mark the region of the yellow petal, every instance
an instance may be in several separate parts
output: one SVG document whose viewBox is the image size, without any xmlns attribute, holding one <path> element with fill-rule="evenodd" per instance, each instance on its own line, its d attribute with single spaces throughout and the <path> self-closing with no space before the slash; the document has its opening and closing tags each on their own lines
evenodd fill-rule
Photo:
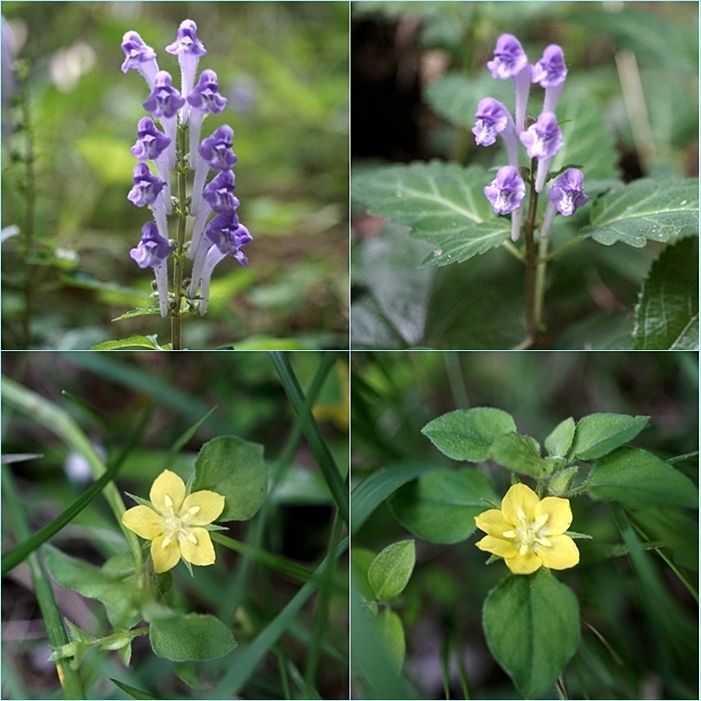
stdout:
<svg viewBox="0 0 701 701">
<path fill-rule="evenodd" d="M 577 547 L 573 540 L 568 536 L 564 535 L 557 535 L 547 538 L 551 543 L 551 547 L 538 546 L 538 555 L 545 567 L 558 570 L 566 569 L 577 565 L 579 561 L 579 552 Z"/>
<path fill-rule="evenodd" d="M 504 531 L 512 529 L 513 525 L 506 522 L 501 511 L 496 509 L 491 509 L 474 517 L 476 525 L 479 529 L 492 536 L 499 537 L 503 535 Z"/>
<path fill-rule="evenodd" d="M 212 542 L 208 531 L 203 528 L 193 528 L 188 530 L 189 538 L 180 535 L 180 548 L 183 558 L 193 564 L 201 566 L 210 565 L 215 562 L 215 554 Z M 195 542 L 191 541 L 193 537 Z"/>
<path fill-rule="evenodd" d="M 509 558 L 505 558 L 505 562 L 512 573 L 525 575 L 533 573 L 542 566 L 542 562 L 539 556 L 534 553 L 531 548 L 528 548 L 525 555 L 516 554 L 514 557 Z"/>
<path fill-rule="evenodd" d="M 539 500 L 535 492 L 526 485 L 520 483 L 511 486 L 502 500 L 501 509 L 505 520 L 509 523 L 515 525 L 519 523 L 518 509 L 521 508 L 529 522 L 536 520 L 534 516 Z"/>
<path fill-rule="evenodd" d="M 181 514 L 188 524 L 199 526 L 206 525 L 214 521 L 222 512 L 224 508 L 225 498 L 221 495 L 213 491 L 207 490 L 202 490 L 193 493 L 186 497 L 181 508 Z M 191 509 L 193 513 L 190 515 L 187 514 Z"/>
<path fill-rule="evenodd" d="M 554 497 L 546 497 L 536 506 L 536 517 L 545 514 L 549 515 L 543 531 L 551 535 L 559 535 L 564 533 L 569 527 L 572 521 L 572 514 L 569 500 L 564 498 Z"/>
<path fill-rule="evenodd" d="M 163 518 L 157 513 L 149 507 L 142 505 L 138 505 L 127 510 L 122 516 L 122 522 L 124 526 L 146 540 L 152 540 L 163 533 Z"/>
<path fill-rule="evenodd" d="M 166 536 L 162 535 L 153 540 L 151 546 L 151 554 L 154 566 L 154 573 L 161 573 L 169 570 L 176 566 L 180 558 L 180 549 L 177 538 L 172 538 L 164 548 L 163 544 Z"/>
<path fill-rule="evenodd" d="M 476 543 L 476 547 L 482 550 L 504 558 L 513 557 L 518 554 L 519 549 L 513 542 L 488 535 Z"/>
<path fill-rule="evenodd" d="M 157 511 L 163 514 L 168 514 L 170 509 L 177 514 L 185 497 L 186 489 L 185 484 L 181 478 L 175 473 L 165 469 L 156 479 L 153 484 L 150 491 L 150 499 Z"/>
</svg>

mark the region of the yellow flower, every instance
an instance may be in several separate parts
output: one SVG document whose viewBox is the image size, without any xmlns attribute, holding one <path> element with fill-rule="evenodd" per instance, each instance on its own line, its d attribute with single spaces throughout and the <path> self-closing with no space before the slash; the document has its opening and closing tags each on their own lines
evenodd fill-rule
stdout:
<svg viewBox="0 0 701 701">
<path fill-rule="evenodd" d="M 513 574 L 530 574 L 543 567 L 560 570 L 575 566 L 579 561 L 579 552 L 573 540 L 565 534 L 573 519 L 569 500 L 557 497 L 549 497 L 539 500 L 535 492 L 523 484 L 516 484 L 509 489 L 502 501 L 501 510 L 491 509 L 475 517 L 477 527 L 488 534 L 475 544 L 478 548 L 503 558 Z"/>
<path fill-rule="evenodd" d="M 151 554 L 156 574 L 168 571 L 178 563 L 181 557 L 189 563 L 201 566 L 214 564 L 215 554 L 209 533 L 203 526 L 210 524 L 223 512 L 225 498 L 214 491 L 202 490 L 186 496 L 186 485 L 179 476 L 165 469 L 155 480 L 150 491 L 150 498 L 153 508 L 140 504 L 123 513 L 122 523 L 139 536 L 151 541 Z"/>
</svg>

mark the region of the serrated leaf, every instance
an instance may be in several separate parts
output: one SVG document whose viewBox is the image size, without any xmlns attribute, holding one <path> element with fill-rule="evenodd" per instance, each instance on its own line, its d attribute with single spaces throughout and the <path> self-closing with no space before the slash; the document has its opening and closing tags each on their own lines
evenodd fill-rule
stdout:
<svg viewBox="0 0 701 701">
<path fill-rule="evenodd" d="M 218 521 L 241 520 L 248 520 L 257 512 L 265 498 L 267 490 L 267 468 L 263 459 L 263 447 L 235 436 L 220 436 L 209 441 L 203 445 L 195 463 L 195 475 L 191 491 L 206 490 L 215 491 L 225 497 L 225 507 Z"/>
<path fill-rule="evenodd" d="M 629 447 L 623 447 L 597 461 L 586 482 L 591 496 L 595 499 L 606 501 L 617 501 L 629 508 L 640 509 L 651 507 L 698 507 L 698 490 L 691 480 L 667 463 L 648 451 Z"/>
<path fill-rule="evenodd" d="M 633 331 L 633 350 L 697 350 L 699 346 L 699 310 L 698 301 L 699 289 L 698 270 L 699 250 L 697 237 L 688 237 L 668 246 L 654 263 L 644 284 L 635 313 L 635 323 Z"/>
<path fill-rule="evenodd" d="M 674 178 L 665 179 L 643 178 L 601 196 L 591 206 L 591 224 L 580 231 L 580 235 L 589 235 L 596 241 L 605 245 L 611 245 L 619 241 L 635 247 L 643 247 L 648 240 L 665 242 L 687 228 L 698 230 L 698 180 Z"/>
<path fill-rule="evenodd" d="M 371 562 L 367 574 L 368 581 L 377 599 L 388 601 L 399 595 L 405 588 L 412 574 L 415 562 L 415 542 L 411 540 L 404 540 L 392 544 L 384 548 Z"/>
<path fill-rule="evenodd" d="M 163 350 L 166 346 L 160 346 L 156 340 L 156 336 L 133 335 L 127 338 L 107 341 L 93 346 L 90 350 L 113 350 L 131 348 L 146 348 L 152 350 Z"/>
<path fill-rule="evenodd" d="M 495 234 L 486 237 L 480 223 L 496 221 L 496 216 L 482 190 L 493 178 L 481 167 L 475 166 L 465 169 L 458 165 L 435 160 L 428 163 L 418 162 L 407 165 L 393 165 L 362 173 L 353 179 L 353 196 L 366 204 L 369 213 L 384 216 L 394 222 L 411 228 L 411 235 L 429 241 L 438 249 L 449 244 L 454 247 L 456 239 L 475 239 L 467 257 L 481 253 L 499 245 L 509 237 L 510 226 L 505 218 L 501 237 Z"/>
<path fill-rule="evenodd" d="M 639 434 L 647 424 L 650 417 L 646 416 L 633 416 L 610 413 L 598 413 L 583 417 L 577 424 L 572 449 L 572 455 L 582 460 L 593 460 L 601 457 L 621 446 Z"/>
<path fill-rule="evenodd" d="M 576 650 L 580 639 L 579 607 L 576 597 L 570 589 L 558 581 L 546 570 L 541 569 L 531 575 L 510 575 L 490 591 L 484 603 L 483 612 L 483 626 L 488 646 L 495 659 L 509 675 L 525 698 L 538 698 L 544 695 L 560 674 Z"/>
<path fill-rule="evenodd" d="M 575 422 L 571 416 L 557 425 L 545 440 L 544 445 L 550 456 L 557 457 L 565 457 L 571 447 L 575 432 Z"/>
<path fill-rule="evenodd" d="M 499 409 L 488 407 L 479 407 L 467 410 L 456 410 L 436 418 L 423 427 L 421 432 L 429 438 L 439 450 L 452 459 L 478 462 L 488 459 L 491 444 L 502 435 L 516 431 L 516 425 L 511 415 Z"/>
<path fill-rule="evenodd" d="M 541 457 L 539 444 L 534 438 L 514 433 L 507 433 L 493 442 L 489 450 L 489 457 L 496 462 L 510 470 L 538 478 L 546 477 L 553 470 L 553 465 Z"/>
<path fill-rule="evenodd" d="M 500 218 L 484 222 L 471 227 L 469 238 L 463 233 L 453 238 L 443 240 L 422 263 L 422 266 L 443 266 L 462 262 L 498 246 L 510 237 L 511 231 L 510 219 Z"/>
<path fill-rule="evenodd" d="M 393 514 L 402 525 L 420 538 L 437 543 L 455 543 L 467 539 L 475 530 L 474 517 L 488 508 L 486 501 L 496 501 L 497 498 L 487 478 L 471 467 L 456 471 L 450 470 L 438 470 L 423 476 L 417 480 L 401 487 L 390 500 L 389 504 Z"/>
</svg>

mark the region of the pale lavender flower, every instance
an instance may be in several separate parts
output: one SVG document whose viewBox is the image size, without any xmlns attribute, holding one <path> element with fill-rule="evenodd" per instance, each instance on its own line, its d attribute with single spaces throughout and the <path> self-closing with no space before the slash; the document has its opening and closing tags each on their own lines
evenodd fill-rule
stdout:
<svg viewBox="0 0 701 701">
<path fill-rule="evenodd" d="M 216 114 L 221 112 L 227 104 L 227 99 L 218 92 L 218 80 L 215 72 L 209 69 L 202 71 L 197 85 L 186 98 L 191 110 L 190 129 L 190 168 L 195 171 L 199 157 L 198 148 L 202 122 L 206 114 Z"/>
<path fill-rule="evenodd" d="M 510 165 L 501 167 L 497 172 L 497 176 L 489 185 L 484 188 L 484 193 L 490 202 L 494 211 L 498 214 L 503 215 L 511 213 L 518 207 L 525 196 L 525 184 L 516 167 Z"/>
<path fill-rule="evenodd" d="M 166 182 L 152 174 L 145 163 L 139 163 L 134 167 L 133 178 L 134 184 L 127 196 L 132 203 L 139 207 L 150 206 L 153 212 L 159 232 L 163 237 L 167 237 L 167 226 L 166 205 L 163 192 Z"/>
<path fill-rule="evenodd" d="M 477 145 L 488 146 L 495 144 L 497 134 L 503 138 L 507 152 L 508 163 L 513 166 L 518 166 L 518 148 L 516 128 L 510 113 L 502 103 L 488 96 L 479 102 L 476 115 L 476 124 L 472 129 Z"/>
<path fill-rule="evenodd" d="M 541 228 L 541 234 L 543 238 L 547 237 L 557 211 L 564 216 L 571 216 L 580 207 L 590 201 L 583 188 L 583 175 L 581 171 L 575 168 L 568 168 L 554 180 L 547 193 L 549 199 Z"/>
<path fill-rule="evenodd" d="M 176 41 L 166 47 L 166 52 L 177 55 L 181 71 L 182 86 L 181 90 L 183 97 L 187 98 L 191 91 L 194 84 L 199 58 L 207 53 L 203 45 L 196 36 L 197 26 L 194 21 L 187 19 L 182 21 L 178 30 Z M 182 123 L 188 123 L 188 107 L 186 106 L 182 114 Z"/>
<path fill-rule="evenodd" d="M 187 103 L 176 89 L 172 87 L 172 79 L 168 71 L 159 71 L 155 76 L 153 90 L 149 97 L 143 104 L 144 108 L 154 117 L 160 119 L 165 130 L 166 135 L 171 141 L 168 152 L 168 163 L 171 170 L 175 167 L 175 149 L 177 125 L 177 112 Z"/>
<path fill-rule="evenodd" d="M 518 39 L 510 34 L 503 34 L 498 38 L 494 53 L 494 58 L 486 64 L 495 79 L 513 79 L 515 91 L 515 121 L 516 127 L 519 132 L 524 129 L 526 108 L 531 81 L 530 70 L 527 57 Z"/>
<path fill-rule="evenodd" d="M 551 159 L 564 144 L 555 114 L 551 112 L 542 112 L 536 122 L 520 134 L 520 139 L 526 148 L 529 157 L 538 159 L 535 190 L 540 193 L 544 185 L 547 172 Z"/>
<path fill-rule="evenodd" d="M 234 132 L 229 125 L 222 125 L 209 137 L 204 139 L 199 147 L 198 151 L 200 158 L 197 160 L 190 211 L 196 216 L 200 205 L 205 179 L 210 168 L 217 171 L 231 170 L 238 159 L 232 149 Z"/>
<path fill-rule="evenodd" d="M 545 96 L 543 112 L 554 112 L 567 76 L 567 68 L 564 61 L 564 55 L 561 47 L 553 44 L 548 46 L 544 51 L 541 60 L 531 67 L 531 81 L 538 84 L 545 89 Z"/>
<path fill-rule="evenodd" d="M 139 120 L 137 131 L 138 138 L 131 150 L 132 155 L 142 162 L 153 160 L 156 165 L 159 177 L 165 182 L 164 198 L 167 215 L 172 212 L 170 181 L 169 157 L 167 149 L 171 142 L 155 125 L 151 118 L 145 116 Z"/>
<path fill-rule="evenodd" d="M 201 201 L 194 223 L 189 254 L 190 258 L 195 259 L 199 246 L 204 245 L 202 235 L 207 218 L 212 211 L 218 214 L 235 211 L 241 202 L 234 196 L 235 178 L 233 171 L 227 170 L 217 174 L 204 189 L 203 195 L 204 201 Z"/>
<path fill-rule="evenodd" d="M 135 69 L 139 71 L 146 81 L 150 89 L 153 89 L 155 77 L 159 69 L 156 59 L 156 53 L 152 48 L 145 44 L 138 33 L 134 31 L 129 31 L 124 34 L 121 46 L 126 56 L 125 60 L 121 67 L 122 72 L 126 73 L 129 69 Z"/>
<path fill-rule="evenodd" d="M 138 266 L 143 269 L 151 266 L 154 270 L 159 299 L 160 314 L 164 319 L 168 314 L 168 295 L 167 260 L 173 251 L 169 241 L 160 235 L 156 226 L 153 222 L 147 222 L 142 228 L 142 237 L 137 247 L 130 250 L 130 257 L 135 260 Z"/>
</svg>

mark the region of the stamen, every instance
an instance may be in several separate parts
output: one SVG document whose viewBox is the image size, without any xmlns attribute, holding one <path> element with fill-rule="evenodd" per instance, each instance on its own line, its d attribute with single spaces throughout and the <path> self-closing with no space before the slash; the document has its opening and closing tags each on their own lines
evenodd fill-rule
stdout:
<svg viewBox="0 0 701 701">
<path fill-rule="evenodd" d="M 194 544 L 197 545 L 198 542 L 196 536 L 191 532 L 187 532 L 187 539 Z"/>
<path fill-rule="evenodd" d="M 172 540 L 172 535 L 167 535 L 164 539 L 161 547 L 164 548 L 168 547 Z"/>
<path fill-rule="evenodd" d="M 201 509 L 199 506 L 192 506 L 194 507 L 190 507 L 187 511 L 186 516 L 192 516 L 198 513 Z"/>
<path fill-rule="evenodd" d="M 167 508 L 172 508 L 174 504 L 174 503 L 170 496 L 166 494 L 164 497 L 164 501 L 166 505 Z"/>
<path fill-rule="evenodd" d="M 516 531 L 514 530 L 508 530 L 503 532 L 503 537 L 508 538 L 515 538 L 516 536 Z"/>
<path fill-rule="evenodd" d="M 519 520 L 524 521 L 526 520 L 526 516 L 522 508 L 521 507 L 517 507 L 517 515 L 519 519 Z"/>
</svg>

